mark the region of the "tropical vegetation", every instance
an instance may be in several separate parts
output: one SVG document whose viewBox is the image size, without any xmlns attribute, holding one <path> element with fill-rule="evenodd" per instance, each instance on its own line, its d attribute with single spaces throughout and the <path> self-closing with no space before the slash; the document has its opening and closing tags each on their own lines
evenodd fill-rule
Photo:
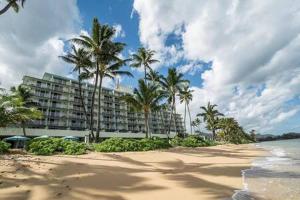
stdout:
<svg viewBox="0 0 300 200">
<path fill-rule="evenodd" d="M 6 12 L 11 8 L 17 13 L 19 12 L 20 6 L 23 7 L 24 7 L 24 4 L 26 0 L 6 0 L 7 4 L 1 9 L 0 10 L 0 15 L 4 14 Z"/>
<path fill-rule="evenodd" d="M 155 57 L 155 51 L 142 47 L 128 58 L 121 56 L 125 47 L 124 43 L 115 41 L 115 30 L 111 25 L 101 24 L 96 17 L 93 21 L 91 33 L 81 35 L 70 40 L 70 47 L 67 53 L 59 57 L 64 61 L 73 65 L 73 70 L 76 74 L 78 81 L 79 96 L 83 112 L 85 116 L 92 141 L 98 143 L 91 146 L 81 143 L 55 138 L 51 138 L 32 140 L 27 147 L 29 152 L 39 155 L 49 155 L 57 153 L 72 154 L 82 154 L 91 149 L 102 152 L 135 151 L 142 151 L 167 148 L 174 146 L 195 147 L 216 145 L 218 142 L 245 143 L 253 140 L 255 134 L 248 135 L 234 118 L 225 116 L 217 109 L 217 105 L 210 102 L 205 106 L 201 106 L 198 114 L 192 119 L 190 109 L 193 98 L 193 91 L 190 87 L 189 81 L 185 79 L 183 74 L 174 68 L 169 68 L 165 76 L 152 68 L 154 63 L 160 62 Z M 144 125 L 145 139 L 132 139 L 112 138 L 104 140 L 100 144 L 101 119 L 103 112 L 101 108 L 103 83 L 105 78 L 114 79 L 122 75 L 133 77 L 128 67 L 143 68 L 144 72 L 144 78 L 138 80 L 138 84 L 131 94 L 124 95 L 119 99 L 124 102 L 134 111 L 143 114 Z M 32 101 L 30 90 L 22 85 L 17 87 L 13 87 L 9 93 L 1 92 L 0 97 L 0 127 L 5 127 L 11 124 L 21 125 L 23 129 L 23 134 L 26 135 L 26 125 L 28 121 L 43 118 L 42 113 L 36 108 L 38 103 Z M 163 139 L 152 137 L 152 131 L 149 124 L 152 115 L 159 115 L 167 138 Z M 186 131 L 180 134 L 176 127 L 176 118 L 178 102 L 184 105 L 184 124 Z M 88 82 L 93 83 L 91 91 L 87 94 L 83 91 L 83 84 Z M 6 143 L 0 142 L 0 152 L 5 152 L 9 147 Z M 174 125 L 177 136 L 170 140 L 171 126 Z M 211 132 L 211 139 L 203 131 L 202 123 L 206 130 Z M 96 124 L 94 125 L 94 109 L 98 110 Z M 166 122 L 163 116 L 166 111 L 169 115 Z M 84 102 L 84 96 L 89 96 L 89 103 Z M 7 2 L 25 3 L 19 0 Z M 190 119 L 187 123 L 187 114 Z"/>
</svg>

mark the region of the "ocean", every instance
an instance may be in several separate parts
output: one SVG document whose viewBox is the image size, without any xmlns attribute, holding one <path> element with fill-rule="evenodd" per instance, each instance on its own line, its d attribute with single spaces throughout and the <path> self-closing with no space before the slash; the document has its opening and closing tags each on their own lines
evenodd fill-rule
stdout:
<svg viewBox="0 0 300 200">
<path fill-rule="evenodd" d="M 286 140 L 265 142 L 254 144 L 265 149 L 271 153 L 265 157 L 257 159 L 252 163 L 252 168 L 243 171 L 244 190 L 237 191 L 233 196 L 233 200 L 300 200 L 300 139 L 295 139 L 291 140 Z"/>
</svg>

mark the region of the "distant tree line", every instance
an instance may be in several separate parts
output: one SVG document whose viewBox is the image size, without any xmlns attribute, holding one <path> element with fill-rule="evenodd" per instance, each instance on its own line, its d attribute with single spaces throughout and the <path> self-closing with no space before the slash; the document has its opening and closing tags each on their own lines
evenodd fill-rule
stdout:
<svg viewBox="0 0 300 200">
<path fill-rule="evenodd" d="M 290 139 L 296 139 L 300 138 L 300 133 L 297 133 L 291 132 L 289 133 L 285 133 L 281 135 L 263 135 L 257 134 L 256 136 L 256 140 L 260 142 L 265 141 L 283 140 Z"/>
</svg>

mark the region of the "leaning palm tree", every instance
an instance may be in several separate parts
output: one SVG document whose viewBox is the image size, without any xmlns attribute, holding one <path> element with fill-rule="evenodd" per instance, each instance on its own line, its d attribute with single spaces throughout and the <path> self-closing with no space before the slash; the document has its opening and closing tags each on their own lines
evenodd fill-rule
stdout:
<svg viewBox="0 0 300 200">
<path fill-rule="evenodd" d="M 185 104 L 184 115 L 184 119 L 185 129 L 186 127 L 186 109 L 188 112 L 190 123 L 190 132 L 192 135 L 192 124 L 190 111 L 189 106 L 189 104 L 192 100 L 193 96 L 192 94 L 194 90 L 190 90 L 188 85 L 183 88 L 184 89 L 180 91 L 179 95 L 178 95 L 180 99 L 180 103 L 184 103 Z"/>
<path fill-rule="evenodd" d="M 168 130 L 168 134 L 170 134 L 172 121 L 173 119 L 173 115 L 175 114 L 174 120 L 175 126 L 175 132 L 177 132 L 176 125 L 176 106 L 175 108 L 176 102 L 176 95 L 179 94 L 179 93 L 185 85 L 189 83 L 189 81 L 184 79 L 183 80 L 183 75 L 182 73 L 178 73 L 176 69 L 174 68 L 169 68 L 167 77 L 161 76 L 159 82 L 167 96 L 168 96 L 168 102 L 170 105 L 171 110 L 170 111 L 170 118 Z"/>
<path fill-rule="evenodd" d="M 71 39 L 72 42 L 81 46 L 91 53 L 91 55 L 95 64 L 94 66 L 95 70 L 93 71 L 96 73 L 91 73 L 92 77 L 96 78 L 95 79 L 93 91 L 91 100 L 90 119 L 90 128 L 92 137 L 95 138 L 94 133 L 94 114 L 93 114 L 95 102 L 95 96 L 98 85 L 101 59 L 100 55 L 104 55 L 103 47 L 106 43 L 112 39 L 115 33 L 109 26 L 105 25 L 100 25 L 97 18 L 94 18 L 93 21 L 92 31 L 91 36 L 84 35 L 80 35 L 80 37 Z M 97 114 L 100 115 L 100 113 Z"/>
<path fill-rule="evenodd" d="M 149 114 L 158 110 L 159 108 L 159 103 L 164 97 L 163 92 L 162 94 L 158 88 L 158 85 L 152 84 L 146 84 L 144 80 L 140 79 L 138 82 L 138 88 L 135 88 L 134 91 L 133 95 L 129 94 L 126 95 L 121 98 L 123 100 L 133 108 L 134 110 L 139 111 L 144 113 L 145 127 L 146 137 L 149 138 Z"/>
<path fill-rule="evenodd" d="M 42 118 L 42 113 L 38 110 L 35 108 L 39 104 L 31 99 L 32 95 L 30 91 L 27 87 L 20 85 L 17 87 L 12 87 L 11 89 L 12 93 L 11 98 L 11 103 L 12 107 L 14 110 L 13 114 L 15 119 L 20 122 L 23 130 L 23 135 L 26 136 L 26 132 L 25 128 L 26 126 L 26 122 L 33 119 L 38 119 Z"/>
<path fill-rule="evenodd" d="M 84 96 L 82 93 L 82 84 L 83 76 L 84 78 L 83 72 L 86 72 L 88 68 L 90 68 L 92 65 L 91 56 L 85 49 L 81 48 L 77 48 L 73 45 L 72 44 L 71 51 L 72 52 L 68 52 L 65 56 L 58 56 L 61 58 L 66 62 L 74 65 L 73 72 L 78 72 L 78 78 L 79 94 L 85 117 L 87 122 L 89 121 L 86 108 L 84 101 Z"/>
<path fill-rule="evenodd" d="M 197 116 L 199 116 L 203 117 L 204 122 L 208 123 L 207 124 L 207 129 L 212 131 L 213 140 L 214 139 L 216 139 L 216 131 L 218 127 L 218 124 L 219 116 L 225 116 L 221 113 L 216 109 L 214 109 L 218 106 L 215 104 L 211 104 L 209 101 L 206 107 L 205 106 L 199 107 L 202 109 L 202 113 L 197 114 Z"/>
<path fill-rule="evenodd" d="M 17 14 L 18 12 L 21 4 L 21 7 L 24 7 L 24 4 L 26 0 L 6 0 L 7 2 L 6 6 L 1 9 L 0 11 L 0 15 L 4 14 L 7 11 L 11 8 L 13 8 L 13 9 Z"/>
<path fill-rule="evenodd" d="M 155 51 L 148 49 L 146 49 L 142 47 L 138 49 L 137 53 L 132 55 L 132 61 L 131 66 L 136 68 L 143 67 L 144 69 L 144 79 L 147 84 L 147 69 L 151 69 L 150 65 L 154 63 L 159 62 L 159 61 L 153 58 Z"/>
</svg>

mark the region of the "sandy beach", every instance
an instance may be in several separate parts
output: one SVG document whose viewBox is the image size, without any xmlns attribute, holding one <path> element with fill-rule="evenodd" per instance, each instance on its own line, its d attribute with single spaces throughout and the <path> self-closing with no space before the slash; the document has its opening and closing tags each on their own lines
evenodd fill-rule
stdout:
<svg viewBox="0 0 300 200">
<path fill-rule="evenodd" d="M 0 199 L 11 200 L 45 200 L 56 199 L 87 200 L 91 199 L 112 200 L 165 200 L 169 199 L 176 200 L 189 200 L 230 199 L 234 191 L 243 187 L 242 183 L 241 170 L 249 168 L 252 160 L 259 156 L 263 155 L 263 150 L 257 148 L 253 145 L 219 145 L 221 146 L 189 149 L 191 148 L 178 148 L 162 151 L 118 153 L 91 153 L 79 156 L 37 156 L 16 154 L 4 155 L 0 155 Z"/>
</svg>

